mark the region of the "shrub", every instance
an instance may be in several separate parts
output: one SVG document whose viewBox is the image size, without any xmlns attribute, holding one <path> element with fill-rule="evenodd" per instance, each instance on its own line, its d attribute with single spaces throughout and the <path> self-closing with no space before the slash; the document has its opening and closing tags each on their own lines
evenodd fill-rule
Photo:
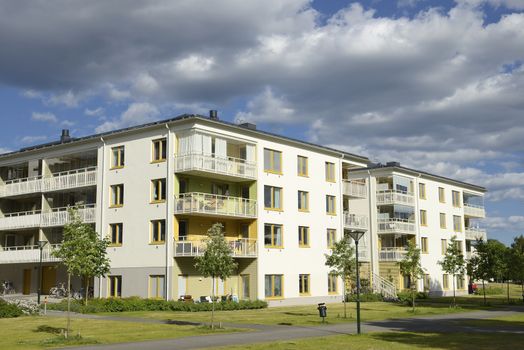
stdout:
<svg viewBox="0 0 524 350">
<path fill-rule="evenodd" d="M 377 302 L 384 301 L 384 299 L 382 295 L 378 293 L 361 293 L 360 296 L 360 301 L 363 302 Z M 346 296 L 348 302 L 356 302 L 356 298 L 357 298 L 356 294 L 350 294 Z"/>
<path fill-rule="evenodd" d="M 485 294 L 488 295 L 497 295 L 504 294 L 504 289 L 500 287 L 490 286 L 486 286 L 486 289 Z M 483 289 L 481 285 L 476 285 L 478 286 L 475 292 L 475 294 L 479 295 L 483 295 L 484 293 Z"/>
<path fill-rule="evenodd" d="M 410 292 L 400 292 L 397 294 L 398 300 L 399 302 L 411 306 L 412 301 L 412 297 Z M 426 292 L 416 292 L 418 293 L 414 296 L 416 300 L 425 299 L 429 298 L 429 294 Z"/>
<path fill-rule="evenodd" d="M 0 299 L 0 318 L 9 318 L 18 317 L 24 314 L 24 313 L 21 308 L 14 304 L 10 303 L 7 302 L 2 299 Z"/>
</svg>

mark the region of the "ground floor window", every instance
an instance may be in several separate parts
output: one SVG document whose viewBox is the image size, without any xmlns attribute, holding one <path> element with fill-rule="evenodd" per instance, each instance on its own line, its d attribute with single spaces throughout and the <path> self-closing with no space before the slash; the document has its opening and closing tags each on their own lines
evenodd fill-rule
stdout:
<svg viewBox="0 0 524 350">
<path fill-rule="evenodd" d="M 429 274 L 425 274 L 423 278 L 423 286 L 425 291 L 429 291 L 430 289 L 430 276 Z"/>
<path fill-rule="evenodd" d="M 300 274 L 299 277 L 299 294 L 302 295 L 309 295 L 310 293 L 310 275 L 308 274 Z"/>
<path fill-rule="evenodd" d="M 443 289 L 449 289 L 449 285 L 448 274 L 443 274 L 443 284 L 442 282 Z"/>
<path fill-rule="evenodd" d="M 265 275 L 265 297 L 268 298 L 273 298 L 282 297 L 283 295 L 283 275 Z"/>
<path fill-rule="evenodd" d="M 249 299 L 250 297 L 250 285 L 249 280 L 250 282 L 250 276 L 248 275 L 241 275 L 241 298 L 244 299 Z"/>
<path fill-rule="evenodd" d="M 337 293 L 338 285 L 337 287 L 338 281 L 337 276 L 334 274 L 328 274 L 328 293 L 334 294 Z"/>
<path fill-rule="evenodd" d="M 122 281 L 122 276 L 108 276 L 108 296 L 111 297 L 121 297 Z"/>
<path fill-rule="evenodd" d="M 457 289 L 465 289 L 465 281 L 463 276 L 459 275 L 457 277 L 456 275 L 457 285 Z"/>
<path fill-rule="evenodd" d="M 150 275 L 149 278 L 149 298 L 163 298 L 165 297 L 164 293 L 165 285 L 165 276 L 163 275 Z"/>
</svg>

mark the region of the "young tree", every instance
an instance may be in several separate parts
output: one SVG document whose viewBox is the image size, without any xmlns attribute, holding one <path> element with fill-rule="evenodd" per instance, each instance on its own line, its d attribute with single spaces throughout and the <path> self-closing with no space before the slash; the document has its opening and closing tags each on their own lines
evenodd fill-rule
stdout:
<svg viewBox="0 0 524 350">
<path fill-rule="evenodd" d="M 325 265 L 331 268 L 330 274 L 342 277 L 343 281 L 343 292 L 344 314 L 344 318 L 347 318 L 346 301 L 346 295 L 348 279 L 351 279 L 356 271 L 355 268 L 355 249 L 350 244 L 350 236 L 344 236 L 342 240 L 334 244 L 331 255 L 325 253 L 326 260 Z"/>
<path fill-rule="evenodd" d="M 412 311 L 415 312 L 415 298 L 417 291 L 417 285 L 419 279 L 423 278 L 424 274 L 421 264 L 421 253 L 420 249 L 416 247 L 415 243 L 410 241 L 408 245 L 408 249 L 404 258 L 399 263 L 401 273 L 410 277 L 410 289 L 412 301 Z"/>
<path fill-rule="evenodd" d="M 481 239 L 476 241 L 475 246 L 475 254 L 468 263 L 468 273 L 473 280 L 482 280 L 483 293 L 484 305 L 487 305 L 486 294 L 485 281 L 489 278 L 491 269 L 489 255 L 489 248 L 486 242 Z"/>
<path fill-rule="evenodd" d="M 523 301 L 524 303 L 524 235 L 519 236 L 514 238 L 514 242 L 511 244 L 510 265 L 510 277 L 515 281 L 520 281 L 521 286 Z"/>
<path fill-rule="evenodd" d="M 71 276 L 85 277 L 88 282 L 91 277 L 101 277 L 106 275 L 110 269 L 110 263 L 106 249 L 109 243 L 108 239 L 100 239 L 92 225 L 83 223 L 76 209 L 69 209 L 68 213 L 70 219 L 69 223 L 64 226 L 62 244 L 53 253 L 65 266 L 68 274 L 67 291 L 68 312 L 66 338 L 70 328 L 70 316 Z M 86 288 L 86 303 L 87 299 L 89 285 L 87 283 Z"/>
<path fill-rule="evenodd" d="M 232 256 L 232 250 L 225 238 L 223 232 L 223 225 L 219 223 L 215 223 L 207 232 L 207 237 L 204 242 L 205 246 L 204 254 L 195 258 L 195 267 L 199 273 L 206 277 L 212 277 L 212 305 L 211 326 L 214 330 L 215 291 L 215 282 L 216 278 L 224 280 L 231 276 L 237 267 L 237 265 Z"/>
<path fill-rule="evenodd" d="M 448 273 L 452 276 L 453 288 L 453 305 L 456 306 L 456 288 L 455 283 L 456 277 L 462 275 L 465 269 L 465 262 L 464 257 L 455 236 L 453 236 L 447 248 L 445 256 L 442 260 L 438 262 L 441 266 L 444 272 Z"/>
</svg>

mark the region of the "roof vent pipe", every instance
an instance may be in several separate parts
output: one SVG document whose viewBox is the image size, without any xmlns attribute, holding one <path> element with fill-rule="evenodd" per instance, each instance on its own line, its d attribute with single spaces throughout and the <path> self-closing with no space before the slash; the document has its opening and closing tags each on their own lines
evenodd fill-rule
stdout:
<svg viewBox="0 0 524 350">
<path fill-rule="evenodd" d="M 60 139 L 61 142 L 63 143 L 71 140 L 71 138 L 69 134 L 69 130 L 67 129 L 62 129 L 62 133 Z"/>
<path fill-rule="evenodd" d="M 209 113 L 209 118 L 213 120 L 218 120 L 219 118 L 218 119 L 218 114 L 217 110 L 210 110 Z"/>
</svg>

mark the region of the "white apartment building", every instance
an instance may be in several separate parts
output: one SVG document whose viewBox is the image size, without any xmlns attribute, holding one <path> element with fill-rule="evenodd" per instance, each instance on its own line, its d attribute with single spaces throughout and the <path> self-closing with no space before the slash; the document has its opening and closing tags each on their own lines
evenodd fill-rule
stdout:
<svg viewBox="0 0 524 350">
<path fill-rule="evenodd" d="M 51 253 L 61 242 L 63 226 L 69 221 L 67 207 L 77 207 L 84 222 L 93 224 L 99 234 L 110 238 L 111 273 L 94 281 L 96 297 L 136 296 L 177 299 L 183 294 L 196 298 L 211 294 L 211 279 L 200 277 L 194 267 L 194 257 L 204 252 L 202 241 L 208 228 L 216 222 L 222 223 L 239 267 L 233 276 L 215 286 L 217 295 L 233 294 L 242 299 L 266 299 L 271 305 L 339 301 L 342 294 L 342 281 L 330 273 L 324 262 L 332 244 L 348 230 L 366 231 L 359 247 L 362 275 L 377 292 L 390 293 L 404 289 L 409 282 L 400 275 L 397 263 L 403 256 L 408 240 L 414 240 L 423 249 L 423 265 L 428 275 L 418 287 L 442 296 L 450 292 L 451 278 L 443 274 L 437 262 L 441 259 L 443 247 L 455 234 L 467 255 L 471 253 L 471 241 L 486 234 L 477 223 L 485 216 L 483 202 L 484 188 L 402 167 L 397 163 L 377 166 L 364 157 L 261 131 L 251 124 L 237 125 L 219 120 L 215 112 L 209 116 L 184 115 L 168 120 L 76 139 L 64 132 L 60 141 L 0 155 L 0 281 L 9 280 L 17 292 L 28 294 L 37 292 L 40 251 L 36 242 L 46 241 L 43 251 L 42 289 L 45 295 L 53 285 L 66 280 L 65 270 Z M 459 289 L 465 291 L 465 276 L 458 281 Z M 82 282 L 75 279 L 73 288 L 79 289 Z"/>
</svg>

